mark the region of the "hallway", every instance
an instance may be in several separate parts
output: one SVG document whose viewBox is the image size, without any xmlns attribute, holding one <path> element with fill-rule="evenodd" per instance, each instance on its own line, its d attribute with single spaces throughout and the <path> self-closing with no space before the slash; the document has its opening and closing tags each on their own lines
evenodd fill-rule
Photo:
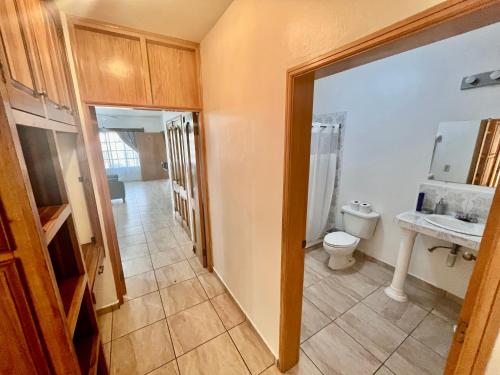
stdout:
<svg viewBox="0 0 500 375">
<path fill-rule="evenodd" d="M 260 339 L 217 277 L 202 267 L 192 251 L 192 246 L 187 235 L 173 219 L 168 180 L 126 183 L 126 203 L 116 200 L 112 202 L 127 288 L 126 302 L 118 309 L 100 316 L 99 320 L 106 357 L 112 374 L 250 374 L 259 374 L 269 368 L 265 373 L 272 375 L 274 358 Z"/>
</svg>

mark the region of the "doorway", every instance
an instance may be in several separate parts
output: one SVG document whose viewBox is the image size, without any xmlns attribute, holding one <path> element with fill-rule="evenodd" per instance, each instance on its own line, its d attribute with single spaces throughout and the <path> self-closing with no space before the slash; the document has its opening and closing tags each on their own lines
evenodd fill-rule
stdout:
<svg viewBox="0 0 500 375">
<path fill-rule="evenodd" d="M 287 114 L 283 216 L 282 279 L 280 345 L 280 369 L 284 371 L 292 367 L 298 359 L 299 353 L 302 286 L 304 279 L 304 253 L 307 207 L 308 173 L 311 133 L 311 123 L 313 112 L 314 80 L 324 77 L 389 56 L 475 29 L 498 21 L 498 2 L 483 4 L 469 2 L 436 6 L 418 15 L 338 50 L 288 71 Z M 446 373 L 453 373 L 457 367 L 470 372 L 474 366 L 483 370 L 496 335 L 486 334 L 487 328 L 497 333 L 498 325 L 489 319 L 499 280 L 488 272 L 499 262 L 492 248 L 498 235 L 498 201 L 500 197 L 497 192 L 493 202 L 481 245 L 480 254 L 468 288 L 452 347 L 446 363 Z M 491 293 L 478 293 L 479 285 L 490 283 Z M 489 308 L 481 310 L 478 304 L 486 304 Z M 468 329 L 465 342 L 463 336 Z M 468 17 L 474 11 L 474 17 Z"/>
<path fill-rule="evenodd" d="M 97 176 L 101 206 L 109 251 L 112 274 L 106 278 L 110 282 L 114 279 L 118 296 L 128 300 L 144 295 L 152 288 L 156 290 L 171 284 L 169 278 L 175 273 L 181 281 L 184 273 L 186 278 L 197 270 L 207 267 L 207 253 L 202 195 L 199 190 L 201 171 L 201 146 L 198 128 L 198 113 L 97 106 L 89 107 L 91 142 L 94 148 L 93 166 Z M 182 147 L 177 150 L 170 148 L 181 146 L 171 142 L 169 135 L 172 125 L 176 120 L 182 125 L 178 134 L 183 139 Z M 182 195 L 186 216 L 182 216 L 176 197 L 181 171 L 185 189 Z"/>
</svg>

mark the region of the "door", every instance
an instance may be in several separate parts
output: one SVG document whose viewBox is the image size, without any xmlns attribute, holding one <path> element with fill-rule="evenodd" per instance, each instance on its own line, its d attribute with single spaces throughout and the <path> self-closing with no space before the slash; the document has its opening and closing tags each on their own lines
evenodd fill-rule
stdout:
<svg viewBox="0 0 500 375">
<path fill-rule="evenodd" d="M 189 217 L 187 185 L 188 175 L 187 177 L 185 143 L 186 145 L 185 134 L 182 128 L 182 119 L 181 116 L 167 123 L 167 137 L 168 160 L 173 198 L 173 203 L 175 218 L 180 222 L 184 229 L 190 233 L 190 222 Z"/>
<path fill-rule="evenodd" d="M 40 78 L 37 74 L 34 61 L 33 42 L 28 27 L 28 19 L 27 14 L 24 10 L 24 4 L 18 0 L 2 0 L 0 3 L 0 29 L 2 45 L 1 73 L 2 79 L 6 84 L 9 96 L 11 107 L 34 114 L 44 116 L 44 108 L 42 98 L 46 93 L 41 87 Z"/>
<path fill-rule="evenodd" d="M 162 167 L 162 162 L 166 161 L 166 154 L 165 137 L 163 133 L 150 133 L 136 132 L 137 147 L 139 155 L 142 181 L 165 179 L 167 178 L 167 173 Z"/>
<path fill-rule="evenodd" d="M 50 372 L 34 321 L 33 316 L 26 297 L 16 261 L 12 259 L 8 261 L 0 263 L 0 315 L 2 318 L 2 326 L 0 333 L 0 374 L 49 374 Z"/>
<path fill-rule="evenodd" d="M 203 221 L 203 211 L 201 195 L 199 190 L 200 172 L 199 160 L 201 160 L 201 152 L 199 136 L 198 113 L 187 113 L 182 115 L 182 120 L 183 126 L 186 136 L 186 145 L 189 179 L 188 199 L 189 201 L 191 238 L 193 242 L 195 252 L 203 266 L 207 267 L 207 261 L 205 245 L 205 237 Z"/>
<path fill-rule="evenodd" d="M 42 77 L 43 90 L 46 94 L 47 114 L 50 119 L 70 124 L 74 124 L 67 72 L 65 65 L 65 53 L 61 38 L 57 31 L 56 22 L 51 13 L 40 0 L 19 0 L 25 3 L 26 10 L 30 15 L 29 20 L 31 29 L 37 52 L 37 60 Z"/>
</svg>

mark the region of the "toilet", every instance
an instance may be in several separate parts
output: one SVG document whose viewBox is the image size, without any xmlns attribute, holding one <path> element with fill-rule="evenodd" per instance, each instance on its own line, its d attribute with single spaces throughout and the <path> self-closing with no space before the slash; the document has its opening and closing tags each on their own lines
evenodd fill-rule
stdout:
<svg viewBox="0 0 500 375">
<path fill-rule="evenodd" d="M 324 237 L 323 246 L 330 256 L 328 265 L 330 269 L 338 270 L 347 268 L 351 266 L 356 262 L 353 256 L 353 252 L 357 247 L 361 239 L 368 239 L 372 237 L 379 217 L 381 216 L 377 212 L 363 213 L 353 209 L 347 205 L 342 207 L 344 231 L 338 231 L 329 233 Z"/>
</svg>

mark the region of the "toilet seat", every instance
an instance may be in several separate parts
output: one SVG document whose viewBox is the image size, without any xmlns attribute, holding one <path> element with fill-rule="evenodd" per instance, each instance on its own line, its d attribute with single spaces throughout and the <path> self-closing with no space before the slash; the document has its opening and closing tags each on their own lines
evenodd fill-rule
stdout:
<svg viewBox="0 0 500 375">
<path fill-rule="evenodd" d="M 328 233 L 324 238 L 324 242 L 328 245 L 337 248 L 351 247 L 355 245 L 359 242 L 360 239 L 345 232 L 338 231 L 336 232 Z"/>
</svg>

